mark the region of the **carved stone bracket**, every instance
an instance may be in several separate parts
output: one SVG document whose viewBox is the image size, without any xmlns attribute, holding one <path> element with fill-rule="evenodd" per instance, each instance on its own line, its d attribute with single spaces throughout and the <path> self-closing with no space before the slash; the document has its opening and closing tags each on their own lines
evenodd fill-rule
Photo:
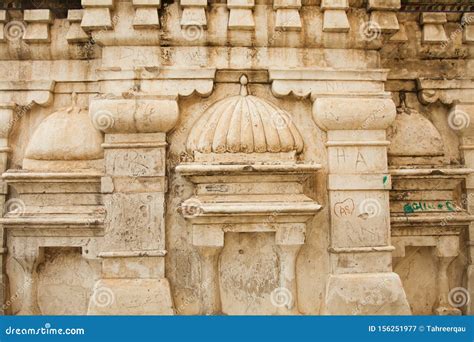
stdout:
<svg viewBox="0 0 474 342">
<path fill-rule="evenodd" d="M 474 79 L 470 78 L 465 78 L 448 80 L 444 79 L 434 79 L 418 78 L 417 83 L 418 95 L 420 102 L 427 105 L 439 101 L 444 104 L 450 105 L 456 102 L 459 103 L 468 103 L 473 102 L 474 86 Z"/>
</svg>

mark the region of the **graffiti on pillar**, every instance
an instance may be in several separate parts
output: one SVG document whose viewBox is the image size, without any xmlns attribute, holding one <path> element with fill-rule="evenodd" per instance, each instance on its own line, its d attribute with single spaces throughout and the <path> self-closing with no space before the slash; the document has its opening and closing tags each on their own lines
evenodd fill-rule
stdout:
<svg viewBox="0 0 474 342">
<path fill-rule="evenodd" d="M 420 201 L 416 202 L 406 203 L 403 208 L 405 214 L 413 213 L 417 212 L 438 211 L 451 211 L 449 212 L 455 211 L 456 206 L 453 202 L 448 200 L 449 201 L 430 202 Z"/>
<path fill-rule="evenodd" d="M 337 217 L 344 217 L 351 216 L 355 208 L 355 205 L 353 199 L 349 198 L 348 198 L 344 200 L 345 201 L 335 203 L 334 208 L 334 212 Z"/>
</svg>

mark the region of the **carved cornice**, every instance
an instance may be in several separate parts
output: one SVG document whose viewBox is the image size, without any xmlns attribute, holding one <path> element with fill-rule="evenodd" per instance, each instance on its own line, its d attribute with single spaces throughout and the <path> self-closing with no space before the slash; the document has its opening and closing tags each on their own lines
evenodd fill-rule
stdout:
<svg viewBox="0 0 474 342">
<path fill-rule="evenodd" d="M 269 76 L 272 86 L 272 91 L 275 96 L 280 97 L 291 95 L 304 98 L 309 96 L 313 99 L 319 95 L 330 94 L 348 94 L 356 92 L 363 93 L 384 93 L 384 83 L 387 78 L 388 70 L 384 69 L 343 69 L 321 68 L 302 68 L 300 69 L 269 69 Z"/>
<path fill-rule="evenodd" d="M 30 106 L 33 102 L 41 106 L 45 107 L 52 103 L 54 86 L 55 86 L 55 81 L 49 80 L 41 80 L 39 81 L 0 81 L 0 103 L 14 103 L 21 106 Z"/>
<path fill-rule="evenodd" d="M 216 71 L 216 68 L 173 68 L 151 67 L 140 67 L 131 69 L 111 68 L 103 68 L 98 70 L 98 81 L 102 82 L 101 93 L 115 93 L 117 88 L 122 92 L 125 91 L 138 82 L 142 91 L 148 94 L 156 94 L 162 96 L 189 96 L 195 93 L 200 96 L 207 97 L 212 93 Z M 110 88 L 108 81 L 114 81 Z"/>
</svg>

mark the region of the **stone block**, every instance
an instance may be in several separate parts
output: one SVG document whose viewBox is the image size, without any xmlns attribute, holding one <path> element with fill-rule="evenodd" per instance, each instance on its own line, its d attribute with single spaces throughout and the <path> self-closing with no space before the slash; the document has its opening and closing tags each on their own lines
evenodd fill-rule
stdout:
<svg viewBox="0 0 474 342">
<path fill-rule="evenodd" d="M 330 275 L 327 284 L 326 291 L 325 308 L 323 314 L 332 315 L 410 315 L 411 311 L 400 279 L 398 275 L 394 273 L 366 273 L 364 274 L 356 274 Z"/>
<path fill-rule="evenodd" d="M 183 9 L 182 17 L 180 23 L 181 26 L 184 27 L 193 26 L 197 26 L 205 28 L 207 27 L 207 21 L 205 9 L 200 7 L 187 7 Z"/>
<path fill-rule="evenodd" d="M 324 12 L 323 27 L 323 32 L 334 32 L 338 33 L 345 32 L 349 32 L 350 26 L 347 15 L 345 9 L 335 10 L 331 9 Z"/>
<path fill-rule="evenodd" d="M 159 8 L 161 4 L 161 0 L 132 0 L 132 2 L 133 6 L 140 7 L 148 7 Z"/>
<path fill-rule="evenodd" d="M 201 7 L 206 8 L 207 6 L 207 0 L 181 0 L 179 4 L 183 7 Z"/>
<path fill-rule="evenodd" d="M 194 246 L 203 247 L 220 247 L 224 246 L 224 233 L 221 227 L 217 226 L 193 225 L 192 242 Z"/>
<path fill-rule="evenodd" d="M 301 18 L 298 9 L 285 9 L 281 8 L 276 11 L 276 18 L 275 29 L 285 31 L 297 31 L 301 30 L 302 26 Z"/>
<path fill-rule="evenodd" d="M 165 266 L 164 261 L 165 261 L 164 257 L 157 257 L 143 256 L 141 257 L 107 257 L 102 259 L 102 276 L 105 278 L 118 278 L 141 279 L 151 279 L 149 278 L 157 279 L 164 278 L 164 270 Z"/>
<path fill-rule="evenodd" d="M 168 280 L 164 278 L 160 279 L 101 279 L 95 285 L 90 300 L 87 315 L 171 315 L 174 313 L 170 287 Z"/>
<path fill-rule="evenodd" d="M 157 8 L 151 7 L 140 7 L 135 10 L 135 15 L 133 21 L 133 27 L 137 29 L 156 28 L 160 27 L 158 12 Z"/>
<path fill-rule="evenodd" d="M 84 14 L 84 10 L 68 10 L 68 21 L 70 22 L 70 26 L 66 36 L 67 42 L 72 43 L 87 42 L 90 38 L 88 34 L 83 30 L 80 23 L 81 23 Z"/>
<path fill-rule="evenodd" d="M 447 20 L 446 13 L 422 12 L 424 13 L 421 13 L 420 21 L 421 25 L 430 24 L 443 24 L 447 22 Z"/>
<path fill-rule="evenodd" d="M 100 7 L 96 8 L 88 8 L 86 9 L 81 23 L 81 27 L 86 31 L 97 30 L 105 30 L 112 29 L 113 25 L 112 26 L 112 21 L 110 9 L 106 7 Z"/>
<path fill-rule="evenodd" d="M 368 10 L 391 10 L 395 11 L 400 9 L 401 7 L 401 1 L 399 0 L 369 0 L 368 3 Z"/>
<path fill-rule="evenodd" d="M 273 4 L 273 8 L 276 9 L 300 9 L 301 7 L 301 0 L 274 0 Z"/>
<path fill-rule="evenodd" d="M 253 30 L 255 26 L 255 23 L 253 15 L 252 9 L 235 8 L 230 10 L 228 25 L 228 30 Z"/>
<path fill-rule="evenodd" d="M 252 9 L 255 5 L 255 4 L 254 0 L 228 0 L 227 3 L 227 7 L 230 9 L 239 9 L 237 8 L 246 9 Z"/>
<path fill-rule="evenodd" d="M 109 252 L 159 250 L 164 250 L 164 193 L 116 193 L 104 195 L 104 203 L 107 210 L 105 239 L 102 248 L 102 252 Z"/>
<path fill-rule="evenodd" d="M 321 5 L 321 9 L 325 10 L 330 9 L 340 9 L 347 10 L 349 7 L 349 1 L 347 0 L 322 0 Z"/>
<path fill-rule="evenodd" d="M 435 24 L 425 24 L 424 26 L 423 24 L 422 38 L 422 42 L 425 44 L 440 44 L 448 41 L 448 37 L 447 36 L 444 28 L 443 25 Z"/>
<path fill-rule="evenodd" d="M 397 16 L 395 12 L 381 11 L 373 11 L 370 16 L 370 21 L 375 23 L 379 26 L 382 33 L 394 33 L 398 31 L 400 27 L 398 21 Z"/>
<path fill-rule="evenodd" d="M 52 15 L 51 11 L 47 9 L 38 9 L 36 10 L 25 10 L 24 13 L 24 20 L 27 22 L 48 23 L 52 23 L 53 18 Z"/>
<path fill-rule="evenodd" d="M 113 8 L 115 3 L 115 0 L 81 0 L 81 3 L 84 8 L 91 7 L 104 7 Z"/>
</svg>

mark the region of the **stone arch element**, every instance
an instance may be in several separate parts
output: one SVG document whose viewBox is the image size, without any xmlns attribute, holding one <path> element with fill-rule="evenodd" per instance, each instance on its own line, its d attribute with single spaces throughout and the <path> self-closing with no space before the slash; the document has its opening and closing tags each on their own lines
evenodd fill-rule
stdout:
<svg viewBox="0 0 474 342">
<path fill-rule="evenodd" d="M 412 164 L 429 164 L 434 162 L 433 158 L 439 157 L 444 155 L 444 149 L 442 137 L 432 122 L 417 111 L 406 106 L 405 101 L 405 95 L 401 96 L 401 105 L 397 110 L 397 115 L 393 123 L 387 130 L 387 138 L 391 143 L 388 147 L 389 164 L 401 165 Z"/>
<path fill-rule="evenodd" d="M 89 117 L 87 110 L 79 108 L 76 103 L 77 98 L 77 94 L 72 94 L 72 103 L 70 107 L 58 111 L 52 114 L 42 121 L 34 133 L 26 149 L 25 156 L 23 163 L 23 168 L 27 170 L 46 171 L 89 170 L 101 170 L 103 167 L 103 150 L 101 146 L 103 142 L 103 136 L 101 132 L 95 128 Z"/>
<path fill-rule="evenodd" d="M 196 185 L 196 195 L 181 204 L 181 213 L 192 223 L 192 243 L 199 252 L 201 264 L 202 286 L 200 314 L 214 314 L 222 312 L 218 272 L 219 258 L 225 242 L 225 233 L 230 232 L 274 233 L 280 265 L 279 285 L 275 290 L 276 297 L 285 292 L 287 301 L 281 306 L 274 305 L 277 314 L 298 314 L 296 278 L 296 257 L 305 240 L 306 224 L 322 207 L 303 193 L 303 183 L 320 169 L 321 165 L 296 163 L 296 154 L 303 150 L 303 141 L 289 114 L 270 103 L 248 93 L 246 75 L 240 77 L 241 89 L 239 95 L 223 99 L 211 105 L 191 129 L 186 146 L 189 154 L 193 154 L 194 162 L 177 165 L 176 171 L 186 177 Z"/>
</svg>

